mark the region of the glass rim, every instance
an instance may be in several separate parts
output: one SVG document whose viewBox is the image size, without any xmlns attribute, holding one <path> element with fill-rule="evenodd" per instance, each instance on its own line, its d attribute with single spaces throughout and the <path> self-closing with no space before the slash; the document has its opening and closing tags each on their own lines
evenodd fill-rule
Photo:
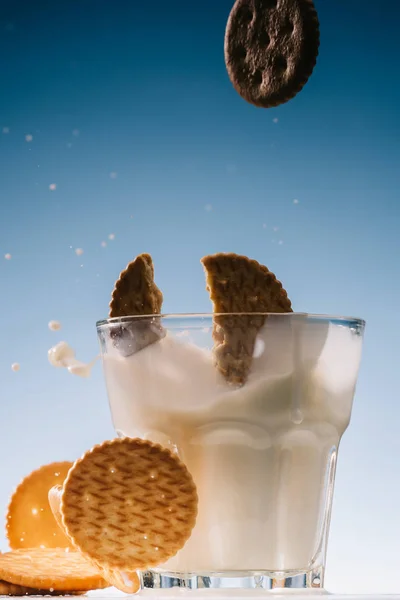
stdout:
<svg viewBox="0 0 400 600">
<path fill-rule="evenodd" d="M 320 320 L 357 326 L 365 329 L 366 322 L 363 318 L 337 315 L 297 312 L 274 313 L 272 312 L 234 312 L 232 313 L 165 313 L 146 315 L 133 315 L 117 317 L 112 317 L 100 320 L 96 322 L 96 328 L 100 329 L 108 326 L 133 322 L 140 322 L 141 320 L 158 318 L 172 321 L 192 319 L 213 319 L 216 317 L 244 317 L 259 316 L 266 317 L 271 316 L 278 317 L 299 316 L 312 320 Z"/>
</svg>

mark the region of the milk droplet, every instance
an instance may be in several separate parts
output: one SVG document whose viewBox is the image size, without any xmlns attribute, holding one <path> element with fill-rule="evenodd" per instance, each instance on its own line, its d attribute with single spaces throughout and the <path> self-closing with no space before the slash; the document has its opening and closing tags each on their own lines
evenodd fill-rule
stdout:
<svg viewBox="0 0 400 600">
<path fill-rule="evenodd" d="M 20 369 L 20 364 L 18 363 L 14 363 L 11 365 L 11 369 L 15 372 L 19 371 Z"/>
<path fill-rule="evenodd" d="M 294 411 L 293 409 L 291 416 L 291 420 L 293 423 L 298 425 L 302 423 L 304 418 L 303 415 L 302 411 L 299 409 L 295 409 Z"/>
<path fill-rule="evenodd" d="M 57 331 L 61 329 L 61 324 L 59 321 L 51 320 L 50 322 L 49 320 L 48 326 L 51 331 Z"/>
</svg>

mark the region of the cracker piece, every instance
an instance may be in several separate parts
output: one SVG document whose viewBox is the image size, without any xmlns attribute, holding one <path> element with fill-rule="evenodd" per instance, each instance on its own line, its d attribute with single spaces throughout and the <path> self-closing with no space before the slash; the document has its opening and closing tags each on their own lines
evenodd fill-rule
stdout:
<svg viewBox="0 0 400 600">
<path fill-rule="evenodd" d="M 152 259 L 149 254 L 144 253 L 136 257 L 119 276 L 113 291 L 109 314 L 110 318 L 130 316 L 149 316 L 149 318 L 137 319 L 111 325 L 110 332 L 114 345 L 123 356 L 127 357 L 137 352 L 164 337 L 166 333 L 160 323 L 160 319 L 153 316 L 161 313 L 163 298 L 162 293 L 154 282 L 154 268 Z"/>
<path fill-rule="evenodd" d="M 144 253 L 136 257 L 121 273 L 115 285 L 112 295 L 109 316 L 110 318 L 127 316 L 160 314 L 163 298 L 162 293 L 156 285 L 154 281 L 154 268 L 152 259 L 149 254 Z"/>
<path fill-rule="evenodd" d="M 237 385 L 244 384 L 250 371 L 256 338 L 265 321 L 266 313 L 285 313 L 292 312 L 291 303 L 284 289 L 273 273 L 256 261 L 240 255 L 219 253 L 201 258 L 206 274 L 206 285 L 213 303 L 214 317 L 214 354 L 217 367 L 229 383 Z"/>
</svg>

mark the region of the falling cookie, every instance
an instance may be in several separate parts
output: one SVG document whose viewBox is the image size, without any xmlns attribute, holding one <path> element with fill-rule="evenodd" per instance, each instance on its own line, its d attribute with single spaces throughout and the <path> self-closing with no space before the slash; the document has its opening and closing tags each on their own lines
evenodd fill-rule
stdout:
<svg viewBox="0 0 400 600">
<path fill-rule="evenodd" d="M 151 316 L 160 314 L 163 300 L 163 295 L 154 282 L 154 268 L 152 259 L 149 254 L 141 254 L 132 261 L 120 275 L 113 290 L 109 314 L 110 318 L 140 316 L 149 318 L 122 321 L 110 326 L 110 332 L 114 345 L 123 356 L 129 356 L 164 337 L 165 333 L 159 322 L 159 318 Z"/>
<path fill-rule="evenodd" d="M 40 547 L 55 548 L 64 548 L 71 547 L 71 543 L 58 526 L 55 520 L 48 502 L 48 493 L 51 487 L 58 483 L 63 483 L 73 462 L 56 462 L 44 466 L 34 471 L 22 480 L 11 497 L 6 518 L 6 533 L 11 549 Z"/>
<path fill-rule="evenodd" d="M 104 578 L 109 584 L 126 593 L 133 594 L 139 591 L 141 586 L 139 577 L 136 572 L 121 572 L 115 569 L 110 569 L 97 565 L 99 568 Z M 49 503 L 55 519 L 62 530 L 65 531 L 62 520 L 61 507 L 61 502 L 63 490 L 63 486 L 57 485 L 50 489 L 49 494 Z"/>
<path fill-rule="evenodd" d="M 61 504 L 62 523 L 75 546 L 87 557 L 107 569 L 116 569 L 122 572 L 152 567 L 164 563 L 182 548 L 190 536 L 196 521 L 198 500 L 195 485 L 191 476 L 184 464 L 168 450 L 156 444 L 141 439 L 119 438 L 94 447 L 75 463 L 64 483 Z"/>
<path fill-rule="evenodd" d="M 228 19 L 225 36 L 225 62 L 230 79 L 237 92 L 247 101 L 256 106 L 266 108 L 274 107 L 286 102 L 295 96 L 303 87 L 311 75 L 317 60 L 319 48 L 319 22 L 312 0 L 236 0 Z"/>
<path fill-rule="evenodd" d="M 0 555 L 0 579 L 18 585 L 32 588 L 66 592 L 73 591 L 86 591 L 103 588 L 109 585 L 102 577 L 99 570 L 78 553 L 67 549 L 53 548 L 25 548 L 5 553 Z"/>
<path fill-rule="evenodd" d="M 215 313 L 213 337 L 215 342 L 214 351 L 217 367 L 229 383 L 242 385 L 246 380 L 250 370 L 257 335 L 265 321 L 265 315 L 259 313 L 283 313 L 292 312 L 291 303 L 284 289 L 273 273 L 259 263 L 244 256 L 221 253 L 204 257 L 201 261 L 206 273 L 206 282 Z M 240 315 L 231 313 L 246 313 Z M 226 317 L 223 313 L 229 313 Z"/>
</svg>

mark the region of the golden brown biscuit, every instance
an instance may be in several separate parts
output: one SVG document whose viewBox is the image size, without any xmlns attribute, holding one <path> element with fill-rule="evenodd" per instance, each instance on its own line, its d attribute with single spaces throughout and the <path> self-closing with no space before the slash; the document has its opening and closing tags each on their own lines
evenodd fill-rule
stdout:
<svg viewBox="0 0 400 600">
<path fill-rule="evenodd" d="M 6 518 L 6 533 L 11 549 L 39 547 L 43 546 L 49 548 L 53 547 L 64 548 L 71 547 L 71 543 L 56 523 L 48 502 L 48 493 L 51 487 L 58 483 L 62 484 L 73 463 L 65 461 L 48 464 L 34 471 L 22 480 L 11 497 Z"/>
<path fill-rule="evenodd" d="M 134 259 L 120 275 L 113 290 L 109 314 L 110 318 L 121 317 L 148 317 L 114 323 L 109 328 L 109 333 L 113 341 L 113 344 L 123 356 L 129 356 L 164 337 L 165 333 L 160 323 L 160 319 L 153 316 L 161 313 L 163 298 L 162 293 L 154 282 L 154 268 L 152 259 L 149 254 L 141 254 Z"/>
<path fill-rule="evenodd" d="M 109 316 L 110 318 L 127 316 L 160 314 L 163 298 L 162 293 L 156 285 L 154 281 L 154 268 L 152 259 L 149 254 L 144 253 L 136 257 L 121 273 L 115 285 L 112 295 Z"/>
<path fill-rule="evenodd" d="M 72 591 L 85 591 L 107 587 L 107 584 L 102 577 L 99 570 L 88 561 L 78 552 L 67 549 L 55 548 L 24 548 L 5 553 L 0 555 L 0 579 L 7 581 L 14 584 L 33 588 L 67 592 Z"/>
<path fill-rule="evenodd" d="M 140 590 L 140 580 L 138 575 L 136 572 L 124 573 L 114 569 L 105 568 L 97 564 L 96 565 L 100 570 L 104 579 L 111 585 L 124 592 L 130 594 L 134 594 Z M 55 486 L 49 490 L 49 502 L 56 521 L 64 532 L 64 526 L 62 522 L 61 506 L 61 502 L 63 490 L 62 486 Z"/>
<path fill-rule="evenodd" d="M 72 595 L 81 595 L 87 593 L 84 591 L 77 591 L 53 590 L 39 589 L 27 587 L 9 583 L 5 581 L 0 581 L 0 596 L 49 596 Z"/>
<path fill-rule="evenodd" d="M 250 369 L 257 335 L 265 321 L 265 314 L 256 313 L 286 313 L 292 311 L 291 304 L 286 292 L 273 273 L 256 261 L 243 256 L 220 253 L 204 257 L 201 261 L 206 273 L 206 284 L 212 301 L 215 315 L 213 336 L 215 344 L 214 351 L 217 367 L 229 383 L 241 385 L 246 382 Z M 222 313 L 230 313 L 226 317 Z M 231 313 L 245 313 L 240 315 Z"/>
<path fill-rule="evenodd" d="M 75 463 L 64 484 L 61 507 L 63 525 L 74 545 L 86 556 L 104 568 L 130 572 L 160 564 L 174 555 L 182 548 L 189 537 L 196 521 L 198 499 L 193 479 L 184 464 L 168 450 L 148 441 L 137 439 L 124 438 L 109 441 L 94 447 Z"/>
</svg>

